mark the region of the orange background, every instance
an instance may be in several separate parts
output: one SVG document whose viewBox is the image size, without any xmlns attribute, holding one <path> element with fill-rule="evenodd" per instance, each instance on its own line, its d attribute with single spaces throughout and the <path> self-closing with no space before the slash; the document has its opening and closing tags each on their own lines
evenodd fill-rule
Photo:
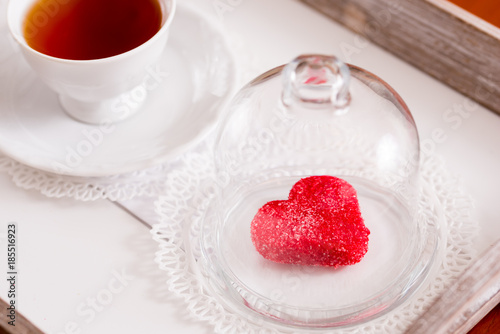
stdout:
<svg viewBox="0 0 500 334">
<path fill-rule="evenodd" d="M 451 2 L 465 9 L 471 13 L 500 28 L 500 1 L 496 0 L 448 0 Z"/>
</svg>

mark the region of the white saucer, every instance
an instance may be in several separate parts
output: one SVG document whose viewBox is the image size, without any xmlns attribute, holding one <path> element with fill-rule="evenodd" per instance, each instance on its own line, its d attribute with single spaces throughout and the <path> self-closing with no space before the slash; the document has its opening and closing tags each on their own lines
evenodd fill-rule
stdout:
<svg viewBox="0 0 500 334">
<path fill-rule="evenodd" d="M 112 125 L 95 126 L 81 123 L 69 117 L 60 106 L 56 95 L 44 85 L 28 67 L 8 33 L 5 22 L 0 22 L 0 152 L 26 165 L 49 172 L 76 176 L 95 177 L 121 174 L 147 168 L 174 158 L 202 139 L 215 124 L 221 110 L 236 86 L 236 69 L 233 58 L 223 34 L 215 22 L 191 7 L 178 6 L 166 50 L 157 68 L 150 68 L 148 99 L 140 112 L 124 122 Z"/>
</svg>

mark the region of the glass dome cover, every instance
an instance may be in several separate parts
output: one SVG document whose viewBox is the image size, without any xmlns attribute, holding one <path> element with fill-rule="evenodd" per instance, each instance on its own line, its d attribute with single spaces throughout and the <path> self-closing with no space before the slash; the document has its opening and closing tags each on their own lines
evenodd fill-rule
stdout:
<svg viewBox="0 0 500 334">
<path fill-rule="evenodd" d="M 424 231 L 418 215 L 419 143 L 418 133 L 412 115 L 400 97 L 390 86 L 374 75 L 353 65 L 345 64 L 333 56 L 303 54 L 288 64 L 266 72 L 241 89 L 228 108 L 218 130 L 215 147 L 215 163 L 219 186 L 213 218 L 206 218 L 201 230 L 200 247 L 204 257 L 200 264 L 208 271 L 208 286 L 234 310 L 281 324 L 310 328 L 326 328 L 352 325 L 367 321 L 390 311 L 407 299 L 420 286 L 427 274 L 433 255 L 427 251 L 435 246 Z M 358 264 L 337 268 L 280 264 L 264 259 L 256 250 L 251 240 L 250 225 L 259 208 L 269 201 L 287 199 L 291 187 L 303 177 L 329 175 L 346 180 L 356 189 L 362 216 L 371 233 L 366 255 Z"/>
</svg>

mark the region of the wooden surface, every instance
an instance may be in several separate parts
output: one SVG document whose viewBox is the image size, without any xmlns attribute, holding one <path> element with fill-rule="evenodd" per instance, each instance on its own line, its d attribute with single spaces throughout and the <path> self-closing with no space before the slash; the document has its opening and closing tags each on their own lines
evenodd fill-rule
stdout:
<svg viewBox="0 0 500 334">
<path fill-rule="evenodd" d="M 17 310 L 16 310 L 14 326 L 9 325 L 8 322 L 12 320 L 7 317 L 7 308 L 10 306 L 4 300 L 0 299 L 0 334 L 44 334 L 37 327 L 30 322 Z"/>
<path fill-rule="evenodd" d="M 500 302 L 500 239 L 490 248 L 472 263 L 440 296 L 408 329 L 405 333 L 410 334 L 430 333 L 437 334 L 455 333 L 457 334 L 466 333 L 476 326 L 476 331 L 494 326 L 489 320 L 488 314 L 492 314 L 493 320 L 497 322 L 498 318 L 494 316 L 495 312 L 491 312 Z M 477 326 L 483 320 L 484 322 Z"/>
<path fill-rule="evenodd" d="M 494 26 L 446 0 L 407 0 L 403 1 L 385 0 L 301 0 L 329 17 L 391 52 L 397 56 L 495 112 L 500 113 L 500 28 Z"/>
<path fill-rule="evenodd" d="M 469 334 L 489 334 L 500 333 L 500 304 L 498 304 L 492 311 L 477 324 L 474 328 L 469 331 Z"/>
</svg>

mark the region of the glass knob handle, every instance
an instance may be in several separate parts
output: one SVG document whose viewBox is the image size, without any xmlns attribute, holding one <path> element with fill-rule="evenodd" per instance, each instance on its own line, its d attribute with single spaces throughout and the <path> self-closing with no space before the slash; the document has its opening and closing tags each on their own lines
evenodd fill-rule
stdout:
<svg viewBox="0 0 500 334">
<path fill-rule="evenodd" d="M 349 84 L 350 78 L 350 74 L 348 66 L 337 58 L 333 56 L 315 55 L 303 55 L 296 58 L 286 66 L 283 71 L 283 94 L 282 99 L 285 106 L 290 107 L 299 105 L 308 108 L 328 108 L 333 110 L 337 114 L 342 114 L 346 112 L 350 103 Z"/>
</svg>

